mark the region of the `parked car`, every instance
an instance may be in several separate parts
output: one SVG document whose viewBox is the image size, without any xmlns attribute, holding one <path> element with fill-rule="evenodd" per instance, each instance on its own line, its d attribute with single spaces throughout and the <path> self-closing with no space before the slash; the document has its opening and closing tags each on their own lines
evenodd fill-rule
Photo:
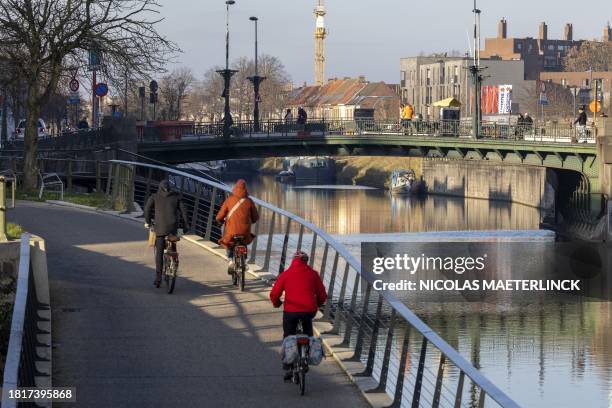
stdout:
<svg viewBox="0 0 612 408">
<path fill-rule="evenodd" d="M 25 135 L 26 119 L 21 119 L 15 131 L 15 140 L 23 140 Z M 46 138 L 50 136 L 46 125 L 43 119 L 39 118 L 38 123 L 38 139 L 42 139 Z"/>
</svg>

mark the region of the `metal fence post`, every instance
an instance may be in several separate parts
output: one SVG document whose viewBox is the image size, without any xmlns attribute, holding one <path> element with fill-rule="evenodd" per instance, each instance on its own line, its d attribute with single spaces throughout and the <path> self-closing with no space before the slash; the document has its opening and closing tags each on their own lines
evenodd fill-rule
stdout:
<svg viewBox="0 0 612 408">
<path fill-rule="evenodd" d="M 354 355 L 346 361 L 360 361 L 363 345 L 364 330 L 363 323 L 367 315 L 369 304 L 370 295 L 371 295 L 372 286 L 366 283 L 366 287 L 365 294 L 363 300 L 363 304 L 361 313 L 360 322 L 358 329 Z"/>
<path fill-rule="evenodd" d="M 291 218 L 287 218 L 287 222 L 283 241 L 283 245 L 281 254 L 281 258 L 279 264 L 278 275 L 279 275 L 284 271 L 286 260 L 288 245 L 289 235 L 291 222 Z"/>
<path fill-rule="evenodd" d="M 349 309 L 349 315 L 346 322 L 345 334 L 341 345 L 346 346 L 350 346 L 350 339 L 352 335 L 353 322 L 354 318 L 353 314 L 355 309 L 357 298 L 357 294 L 359 286 L 360 275 L 357 271 L 355 274 L 355 279 L 353 284 L 353 288 L 351 297 L 351 301 Z"/>
<path fill-rule="evenodd" d="M 129 166 L 126 168 L 127 176 L 127 181 L 126 198 L 125 196 L 126 204 L 126 212 L 129 213 L 134 212 L 134 204 L 135 182 L 135 175 L 136 171 L 134 166 Z"/>
<path fill-rule="evenodd" d="M 96 193 L 100 193 L 102 189 L 101 172 L 101 165 L 100 161 L 96 160 L 95 165 L 96 188 Z"/>
<path fill-rule="evenodd" d="M 259 222 L 258 221 L 255 225 L 254 239 L 251 245 L 251 251 L 250 258 L 248 262 L 248 263 L 253 264 L 256 262 L 256 258 L 258 243 L 258 238 L 260 226 Z M 261 214 L 261 205 L 257 207 L 258 213 L 259 214 Z"/>
<path fill-rule="evenodd" d="M 192 233 L 196 234 L 196 229 L 199 213 L 199 206 L 201 198 L 202 192 L 202 187 L 200 183 L 196 183 L 196 195 L 193 207 L 190 229 L 191 229 Z"/>
<path fill-rule="evenodd" d="M 392 309 L 387 335 L 383 357 L 379 383 L 377 387 L 371 390 L 365 392 L 386 392 L 386 389 L 388 376 L 390 361 L 391 351 L 393 343 L 394 334 L 396 317 L 396 310 Z"/>
<path fill-rule="evenodd" d="M 311 244 L 311 250 L 309 262 L 309 266 L 313 267 L 314 265 L 316 252 L 316 248 L 317 236 L 318 236 L 316 232 L 313 232 L 313 236 Z"/>
<path fill-rule="evenodd" d="M 391 407 L 398 408 L 401 406 L 405 376 L 406 367 L 407 361 L 407 355 L 409 351 L 409 345 L 410 325 L 407 325 L 406 328 L 404 338 L 402 343 L 402 347 L 400 357 L 400 363 L 398 373 L 398 377 L 396 383 L 396 387 L 394 395 L 394 399 Z"/>
<path fill-rule="evenodd" d="M 378 336 L 380 324 L 380 320 L 382 309 L 383 297 L 379 294 L 377 305 L 376 313 L 374 321 L 374 326 L 372 330 L 372 336 L 371 336 L 366 365 L 364 372 L 360 373 L 359 376 L 371 376 L 373 371 L 374 366 L 374 362 L 376 354 L 376 347 L 378 340 Z"/>
<path fill-rule="evenodd" d="M 214 219 L 214 211 L 217 193 L 217 188 L 213 187 L 211 194 L 211 195 L 208 218 L 207 219 L 207 223 L 204 236 L 205 240 L 210 240 L 211 236 L 213 223 Z"/>
<path fill-rule="evenodd" d="M 272 247 L 272 244 L 274 228 L 276 212 L 272 212 L 272 214 L 268 235 L 268 239 L 264 261 L 264 264 L 262 268 L 262 271 L 268 271 L 269 269 L 270 260 Z"/>
<path fill-rule="evenodd" d="M 426 354 L 427 350 L 427 340 L 424 336 L 421 348 L 419 362 L 415 382 L 415 386 L 413 394 L 412 403 L 412 408 L 419 408 L 420 398 L 422 386 L 424 370 Z"/>
<path fill-rule="evenodd" d="M 113 173 L 115 165 L 114 163 L 110 163 L 108 168 L 108 172 L 106 188 L 106 195 L 107 197 L 110 196 L 111 192 L 112 183 L 113 177 Z"/>
<path fill-rule="evenodd" d="M 432 408 L 438 408 L 439 406 L 442 387 L 442 383 L 444 375 L 445 363 L 446 359 L 445 355 L 441 353 L 439 367 L 436 381 L 434 394 L 433 399 Z"/>
<path fill-rule="evenodd" d="M 327 260 L 328 255 L 329 243 L 325 241 L 324 250 L 323 252 L 321 265 L 320 272 L 320 277 L 323 282 L 324 280 L 325 272 Z"/>
<path fill-rule="evenodd" d="M 337 269 L 339 257 L 339 253 L 336 251 L 334 258 L 331 277 L 330 278 L 330 282 L 329 287 L 327 291 L 328 295 L 328 299 L 325 305 L 324 318 L 329 320 L 331 313 L 331 305 L 333 301 L 334 288 L 335 284 L 335 280 L 337 273 Z"/>
<path fill-rule="evenodd" d="M 460 374 L 458 382 L 455 400 L 455 404 L 454 407 L 457 408 L 461 408 L 462 402 L 462 397 L 464 384 L 465 374 L 462 370 Z"/>
<path fill-rule="evenodd" d="M 0 241 L 4 242 L 8 241 L 7 231 L 6 216 L 6 180 L 4 176 L 0 176 Z"/>
<path fill-rule="evenodd" d="M 72 160 L 69 160 L 68 163 L 66 178 L 67 180 L 67 190 L 68 192 L 72 192 L 73 186 L 73 179 L 72 175 L 73 171 L 73 164 Z"/>
<path fill-rule="evenodd" d="M 349 267 L 351 267 L 347 261 L 345 268 L 342 280 L 340 293 L 339 296 L 334 319 L 333 328 L 329 332 L 329 334 L 338 334 L 339 332 L 341 321 L 341 316 L 343 312 L 344 306 L 344 300 L 348 278 Z"/>
<path fill-rule="evenodd" d="M 300 224 L 299 234 L 298 239 L 296 251 L 301 251 L 303 237 L 304 231 L 304 225 L 302 224 Z"/>
</svg>

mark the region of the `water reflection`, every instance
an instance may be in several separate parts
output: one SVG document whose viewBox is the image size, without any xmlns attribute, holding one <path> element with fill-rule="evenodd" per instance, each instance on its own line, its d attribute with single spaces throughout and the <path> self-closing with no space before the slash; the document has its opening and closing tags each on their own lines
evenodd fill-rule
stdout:
<svg viewBox="0 0 612 408">
<path fill-rule="evenodd" d="M 450 344 L 484 373 L 486 377 L 525 407 L 612 407 L 612 307 L 610 302 L 568 301 L 537 303 L 522 306 L 483 302 L 454 302 L 442 303 L 422 302 L 406 297 L 402 300 Z M 419 199 L 389 196 L 380 190 L 352 190 L 298 189 L 278 183 L 271 176 L 249 179 L 249 187 L 253 195 L 299 215 L 333 234 L 353 234 L 403 232 L 520 229 L 536 229 L 540 227 L 541 215 L 539 210 L 518 204 L 446 197 L 430 197 Z M 449 388 L 453 389 L 458 373 L 451 367 L 447 373 Z M 477 393 L 472 389 L 464 406 L 477 406 Z M 408 355 L 405 370 L 414 370 L 415 362 Z M 269 220 L 261 221 L 261 234 L 267 232 Z M 415 339 L 413 356 L 418 355 L 419 341 Z M 284 229 L 280 223 L 275 229 L 277 234 Z M 543 260 L 555 254 L 542 253 Z M 400 363 L 396 357 L 392 362 L 397 367 Z M 453 406 L 452 401 L 440 406 Z"/>
<path fill-rule="evenodd" d="M 539 229 L 541 216 L 540 210 L 518 204 L 482 200 L 435 196 L 423 198 L 392 196 L 381 190 L 347 190 L 295 188 L 291 185 L 278 183 L 274 178 L 265 176 L 249 179 L 250 192 L 255 196 L 301 216 L 333 234 L 340 234 L 466 230 Z"/>
</svg>

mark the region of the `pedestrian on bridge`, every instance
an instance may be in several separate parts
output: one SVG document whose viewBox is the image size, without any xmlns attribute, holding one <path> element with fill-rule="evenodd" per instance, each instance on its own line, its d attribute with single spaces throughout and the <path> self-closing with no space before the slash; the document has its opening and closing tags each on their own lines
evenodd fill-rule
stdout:
<svg viewBox="0 0 612 408">
<path fill-rule="evenodd" d="M 305 125 L 307 121 L 307 114 L 306 110 L 302 107 L 299 107 L 298 112 L 297 124 L 300 125 Z"/>
<path fill-rule="evenodd" d="M 251 233 L 251 226 L 258 221 L 259 215 L 256 206 L 249 196 L 245 180 L 239 179 L 236 183 L 231 195 L 225 200 L 215 219 L 219 223 L 225 223 L 224 233 L 219 243 L 226 249 L 229 263 L 228 274 L 233 269 L 234 247 L 234 236 L 243 236 L 242 244 L 247 245 L 253 241 L 255 235 Z"/>
</svg>

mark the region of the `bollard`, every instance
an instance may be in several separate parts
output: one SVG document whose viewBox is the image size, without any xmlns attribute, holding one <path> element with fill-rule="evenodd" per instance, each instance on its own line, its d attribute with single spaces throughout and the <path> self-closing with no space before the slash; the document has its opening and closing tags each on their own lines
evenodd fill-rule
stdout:
<svg viewBox="0 0 612 408">
<path fill-rule="evenodd" d="M 0 242 L 4 242 L 8 241 L 7 231 L 6 216 L 6 181 L 4 176 L 0 176 Z"/>
</svg>

